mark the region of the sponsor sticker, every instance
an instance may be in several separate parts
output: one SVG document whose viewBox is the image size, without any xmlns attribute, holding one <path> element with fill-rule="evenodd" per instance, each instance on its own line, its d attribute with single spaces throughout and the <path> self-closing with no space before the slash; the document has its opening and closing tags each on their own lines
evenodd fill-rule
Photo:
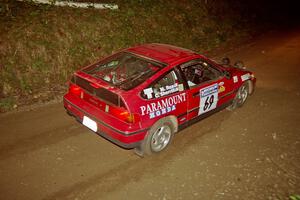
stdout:
<svg viewBox="0 0 300 200">
<path fill-rule="evenodd" d="M 160 87 L 158 92 L 156 93 L 155 94 L 156 97 L 166 96 L 166 95 L 177 92 L 178 90 L 179 92 L 178 85 L 176 82 L 175 84 L 167 86 Z"/>
<path fill-rule="evenodd" d="M 199 107 L 200 107 L 198 115 L 205 113 L 213 109 L 215 109 L 218 101 L 218 89 L 219 85 L 217 83 L 212 85 L 211 85 L 207 87 L 201 89 L 200 92 L 200 103 Z"/>
<path fill-rule="evenodd" d="M 151 119 L 162 115 L 170 112 L 176 110 L 176 105 L 178 104 L 186 101 L 186 93 L 183 93 L 176 95 L 162 99 L 158 101 L 146 104 L 147 105 L 140 106 L 141 115 L 149 115 L 150 120 Z"/>
<path fill-rule="evenodd" d="M 144 93 L 147 97 L 149 99 L 153 98 L 152 93 L 153 95 L 153 89 L 151 88 L 147 88 L 143 90 Z"/>
<path fill-rule="evenodd" d="M 218 92 L 220 93 L 225 91 L 225 86 L 221 85 L 223 86 L 220 86 Z"/>
<path fill-rule="evenodd" d="M 236 83 L 238 82 L 238 77 L 237 76 L 233 76 L 233 82 Z"/>
<path fill-rule="evenodd" d="M 220 93 L 225 91 L 225 89 L 224 82 L 220 82 L 219 84 L 219 88 L 218 92 Z"/>
<path fill-rule="evenodd" d="M 178 90 L 181 91 L 185 90 L 184 89 L 183 84 L 179 84 L 178 86 Z"/>
<path fill-rule="evenodd" d="M 154 95 L 155 99 L 156 98 L 168 95 L 179 91 L 183 91 L 183 85 L 181 84 L 177 85 L 179 84 L 176 83 L 172 85 L 163 86 L 159 88 L 147 88 L 143 90 L 144 93 L 147 97 L 147 99 L 152 99 Z"/>
<path fill-rule="evenodd" d="M 200 97 L 202 98 L 207 96 L 211 96 L 210 95 L 215 93 L 218 92 L 218 84 L 213 84 L 215 85 L 209 86 L 200 90 L 200 95 L 201 95 Z"/>
<path fill-rule="evenodd" d="M 246 80 L 250 79 L 250 75 L 251 74 L 247 73 L 243 75 L 242 74 L 241 79 L 242 81 L 246 81 Z"/>
</svg>

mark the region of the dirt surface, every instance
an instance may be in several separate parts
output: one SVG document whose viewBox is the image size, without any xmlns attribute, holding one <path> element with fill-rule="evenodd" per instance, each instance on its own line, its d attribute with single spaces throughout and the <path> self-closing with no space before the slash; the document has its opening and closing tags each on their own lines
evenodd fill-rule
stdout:
<svg viewBox="0 0 300 200">
<path fill-rule="evenodd" d="M 300 30 L 287 32 L 274 32 L 266 35 L 250 44 L 233 51 L 229 55 L 234 58 L 243 60 L 255 74 L 258 79 L 256 91 L 242 108 L 232 112 L 225 110 L 191 126 L 177 134 L 170 148 L 161 154 L 146 158 L 140 158 L 131 151 L 122 149 L 94 134 L 66 114 L 61 103 L 44 106 L 26 111 L 0 114 L 0 199 L 6 200 L 17 199 L 44 200 L 61 199 L 87 200 L 106 199 L 228 199 L 288 199 L 290 194 L 300 193 L 300 52 Z"/>
</svg>

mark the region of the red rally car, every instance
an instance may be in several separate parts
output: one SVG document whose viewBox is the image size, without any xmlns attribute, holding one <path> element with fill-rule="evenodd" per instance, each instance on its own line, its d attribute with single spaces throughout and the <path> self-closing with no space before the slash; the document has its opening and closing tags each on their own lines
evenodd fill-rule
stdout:
<svg viewBox="0 0 300 200">
<path fill-rule="evenodd" d="M 252 72 L 228 64 L 224 65 L 219 64 L 204 56 L 187 49 L 164 44 L 145 44 L 123 50 L 84 68 L 76 72 L 71 79 L 68 93 L 64 95 L 64 106 L 68 113 L 73 116 L 85 126 L 112 142 L 124 148 L 134 148 L 136 153 L 141 156 L 159 152 L 165 149 L 170 143 L 175 133 L 187 126 L 224 108 L 232 109 L 242 106 L 248 97 L 254 90 L 256 79 Z"/>
</svg>

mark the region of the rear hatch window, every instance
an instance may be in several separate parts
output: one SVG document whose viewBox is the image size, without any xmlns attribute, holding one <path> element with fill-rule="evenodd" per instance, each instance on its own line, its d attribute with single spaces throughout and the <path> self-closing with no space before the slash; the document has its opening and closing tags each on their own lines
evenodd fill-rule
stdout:
<svg viewBox="0 0 300 200">
<path fill-rule="evenodd" d="M 76 84 L 77 85 L 82 88 L 90 94 L 91 95 L 84 95 L 84 97 L 89 97 L 87 98 L 83 98 L 93 104 L 95 104 L 95 98 L 91 99 L 92 96 L 95 96 L 109 104 L 125 108 L 125 105 L 123 101 L 119 95 L 112 92 L 103 88 L 97 88 L 93 87 L 89 81 L 78 76 L 73 76 L 71 80 L 71 82 Z"/>
<path fill-rule="evenodd" d="M 165 66 L 165 64 L 141 57 L 135 55 L 127 52 L 120 52 L 87 68 L 83 69 L 82 71 L 94 77 L 105 81 L 114 86 L 124 90 L 129 90 L 137 86 L 142 83 L 154 74 L 161 68 Z"/>
</svg>

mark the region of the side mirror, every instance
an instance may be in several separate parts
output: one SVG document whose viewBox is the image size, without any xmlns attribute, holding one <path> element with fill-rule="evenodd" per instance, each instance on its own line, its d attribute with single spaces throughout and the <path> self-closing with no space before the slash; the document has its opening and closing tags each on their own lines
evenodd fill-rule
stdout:
<svg viewBox="0 0 300 200">
<path fill-rule="evenodd" d="M 227 71 L 224 71 L 224 75 L 226 78 L 227 79 L 231 79 L 231 73 Z"/>
<path fill-rule="evenodd" d="M 241 69 L 245 69 L 244 63 L 241 61 L 237 61 L 234 65 L 234 67 Z"/>
<path fill-rule="evenodd" d="M 230 63 L 230 59 L 228 57 L 224 57 L 221 62 L 222 65 L 229 65 Z"/>
</svg>

